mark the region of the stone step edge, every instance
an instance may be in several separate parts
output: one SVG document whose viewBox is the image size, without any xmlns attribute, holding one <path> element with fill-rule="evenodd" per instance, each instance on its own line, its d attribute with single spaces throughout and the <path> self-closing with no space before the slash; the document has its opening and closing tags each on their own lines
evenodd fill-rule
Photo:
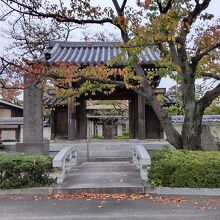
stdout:
<svg viewBox="0 0 220 220">
<path fill-rule="evenodd" d="M 132 176 L 138 176 L 140 179 L 140 174 L 137 172 L 110 172 L 106 173 L 102 172 L 81 172 L 83 173 L 77 172 L 67 172 L 65 178 L 66 179 L 68 180 L 69 179 L 72 177 L 76 177 L 83 176 L 87 174 L 99 175 L 103 177 L 106 176 L 107 176 L 108 178 L 109 174 L 120 177 L 120 178 Z M 93 178 L 95 177 L 90 177 L 90 179 Z"/>
<path fill-rule="evenodd" d="M 149 186 L 148 186 L 145 191 L 145 193 L 161 195 L 190 196 L 220 196 L 220 188 L 212 188 L 214 189 L 208 188 L 181 188 L 161 187 L 156 187 L 150 186 L 153 189 L 149 189 Z M 28 188 L 16 189 L 0 190 L 0 196 L 6 195 L 48 195 L 53 193 L 54 189 L 58 188 L 56 187 L 39 187 L 37 188 Z"/>
</svg>

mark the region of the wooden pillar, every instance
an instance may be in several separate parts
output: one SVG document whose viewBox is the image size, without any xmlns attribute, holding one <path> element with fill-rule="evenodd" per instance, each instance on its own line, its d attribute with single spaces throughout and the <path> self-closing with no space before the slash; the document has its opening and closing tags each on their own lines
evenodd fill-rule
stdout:
<svg viewBox="0 0 220 220">
<path fill-rule="evenodd" d="M 146 98 L 141 95 L 138 94 L 137 97 L 137 105 L 136 103 L 137 107 L 137 138 L 141 140 L 147 139 L 146 138 L 146 132 L 145 123 L 146 125 L 145 108 Z"/>
<path fill-rule="evenodd" d="M 80 104 L 78 105 L 76 105 L 76 139 L 87 139 L 87 125 L 86 108 L 86 100 L 80 100 Z"/>
<path fill-rule="evenodd" d="M 50 122 L 51 128 L 51 133 L 50 138 L 51 140 L 55 140 L 55 111 L 53 110 L 52 109 L 51 114 L 50 120 L 51 118 Z"/>
<path fill-rule="evenodd" d="M 75 141 L 76 139 L 76 110 L 74 101 L 71 97 L 68 101 L 68 141 Z"/>
<path fill-rule="evenodd" d="M 129 137 L 130 139 L 134 139 L 135 137 L 135 99 L 133 98 L 132 97 L 129 101 Z"/>
<path fill-rule="evenodd" d="M 164 138 L 163 130 L 159 120 L 157 117 L 157 116 L 150 105 L 146 105 L 145 111 L 146 117 L 146 139 L 160 139 Z"/>
</svg>

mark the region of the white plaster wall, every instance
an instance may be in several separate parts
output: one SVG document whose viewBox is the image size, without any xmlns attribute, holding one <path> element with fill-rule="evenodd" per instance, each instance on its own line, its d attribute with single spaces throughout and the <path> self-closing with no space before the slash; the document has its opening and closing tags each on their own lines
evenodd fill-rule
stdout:
<svg viewBox="0 0 220 220">
<path fill-rule="evenodd" d="M 11 110 L 9 109 L 0 109 L 0 118 L 7 118 L 11 117 Z"/>
<path fill-rule="evenodd" d="M 2 130 L 1 137 L 2 140 L 15 140 L 16 138 L 16 134 L 15 130 Z"/>
<path fill-rule="evenodd" d="M 46 140 L 50 140 L 51 134 L 51 127 L 44 127 L 43 132 L 43 139 Z"/>
<path fill-rule="evenodd" d="M 87 138 L 91 138 L 92 136 L 93 134 L 94 136 L 94 122 L 90 120 L 87 120 Z"/>
<path fill-rule="evenodd" d="M 98 135 L 99 136 L 103 136 L 103 126 L 101 125 L 97 125 Z"/>
<path fill-rule="evenodd" d="M 122 125 L 117 125 L 117 136 L 122 136 L 123 134 L 123 129 Z"/>
<path fill-rule="evenodd" d="M 20 131 L 20 142 L 23 142 L 23 126 L 22 124 Z"/>
<path fill-rule="evenodd" d="M 210 130 L 212 134 L 215 138 L 220 139 L 220 125 L 216 124 L 207 124 L 210 126 Z M 181 133 L 182 129 L 182 124 L 180 123 L 173 123 L 174 126 L 176 130 L 180 133 Z M 166 140 L 166 136 L 164 133 L 164 137 Z"/>
</svg>

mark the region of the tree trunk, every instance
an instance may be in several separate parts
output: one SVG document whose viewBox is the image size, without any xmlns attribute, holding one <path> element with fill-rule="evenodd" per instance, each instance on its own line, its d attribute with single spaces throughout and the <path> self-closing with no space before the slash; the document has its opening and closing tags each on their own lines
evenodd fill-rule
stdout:
<svg viewBox="0 0 220 220">
<path fill-rule="evenodd" d="M 162 105 L 157 99 L 154 93 L 154 91 L 152 87 L 147 79 L 143 70 L 141 66 L 139 65 L 134 65 L 134 69 L 137 75 L 141 76 L 143 80 L 143 87 L 141 88 L 143 91 L 141 94 L 145 97 L 150 104 L 158 118 L 165 133 L 167 137 L 168 142 L 178 149 L 182 149 L 182 140 L 181 136 L 174 127 L 172 123 L 171 119 L 167 113 L 163 108 Z"/>
<path fill-rule="evenodd" d="M 182 138 L 181 136 L 174 127 L 170 118 L 167 113 L 163 108 L 162 105 L 157 99 L 155 95 L 152 87 L 145 74 L 141 65 L 135 63 L 134 67 L 135 73 L 141 77 L 143 82 L 143 87 L 138 89 L 134 89 L 134 91 L 144 96 L 150 104 L 158 118 L 165 133 L 167 137 L 168 142 L 176 148 L 178 149 L 182 149 Z M 123 31 L 121 28 L 121 35 L 124 42 L 126 45 L 130 39 L 128 34 L 127 31 Z M 120 11 L 117 11 L 119 15 L 120 15 Z M 141 93 L 140 90 L 144 90 Z M 129 56 L 129 51 L 128 54 Z"/>
<path fill-rule="evenodd" d="M 185 70 L 184 68 L 185 74 L 185 78 L 182 84 L 182 91 L 184 104 L 185 114 L 184 120 L 182 128 L 182 137 L 183 147 L 184 149 L 195 150 L 200 150 L 201 148 L 201 134 L 202 130 L 201 126 L 202 122 L 202 118 L 204 111 L 197 104 L 197 102 L 195 98 L 195 75 L 190 65 L 186 64 L 185 65 Z"/>
</svg>

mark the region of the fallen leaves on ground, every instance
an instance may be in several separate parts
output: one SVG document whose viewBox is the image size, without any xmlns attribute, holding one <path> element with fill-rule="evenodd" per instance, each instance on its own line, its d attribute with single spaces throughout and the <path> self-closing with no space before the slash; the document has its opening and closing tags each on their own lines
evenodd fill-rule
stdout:
<svg viewBox="0 0 220 220">
<path fill-rule="evenodd" d="M 42 198 L 38 196 L 34 195 L 36 196 L 33 197 L 35 201 L 41 200 Z"/>
<path fill-rule="evenodd" d="M 220 204 L 220 200 L 218 198 L 212 199 L 208 198 L 206 199 L 200 198 L 200 200 L 195 201 L 194 204 L 194 208 L 197 208 L 201 210 L 202 211 L 207 211 L 217 209 L 217 205 L 219 208 Z"/>
<path fill-rule="evenodd" d="M 76 194 L 53 194 L 48 196 L 49 199 L 58 199 L 62 198 L 79 199 L 85 199 L 88 201 L 92 199 L 99 199 L 104 200 L 108 198 L 119 200 L 128 199 L 130 200 L 147 199 L 154 201 L 161 202 L 165 204 L 172 203 L 180 204 L 187 201 L 184 198 L 180 197 L 161 197 L 163 196 L 157 197 L 147 194 L 126 194 L 122 193 L 112 194 L 101 194 L 83 193 L 78 193 L 80 194 L 74 193 Z M 104 201 L 101 203 L 105 203 Z"/>
</svg>

